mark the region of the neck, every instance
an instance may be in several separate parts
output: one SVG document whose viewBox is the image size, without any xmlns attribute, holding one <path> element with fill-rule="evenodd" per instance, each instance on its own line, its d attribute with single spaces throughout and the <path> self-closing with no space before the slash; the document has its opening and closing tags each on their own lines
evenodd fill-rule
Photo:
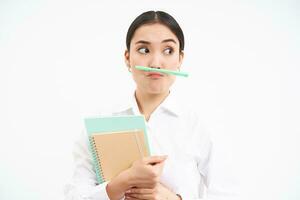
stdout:
<svg viewBox="0 0 300 200">
<path fill-rule="evenodd" d="M 169 94 L 169 91 L 165 93 L 155 94 L 144 93 L 141 91 L 137 89 L 135 93 L 135 95 L 140 113 L 144 115 L 147 121 L 150 119 L 150 116 L 155 109 L 160 105 Z"/>
</svg>

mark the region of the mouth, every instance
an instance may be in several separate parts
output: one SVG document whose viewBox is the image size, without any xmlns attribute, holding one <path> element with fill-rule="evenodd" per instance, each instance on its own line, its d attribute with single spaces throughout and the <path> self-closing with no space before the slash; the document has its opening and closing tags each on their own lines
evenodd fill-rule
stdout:
<svg viewBox="0 0 300 200">
<path fill-rule="evenodd" d="M 151 72 L 147 74 L 147 77 L 152 78 L 159 78 L 165 76 L 163 74 L 155 72 Z"/>
</svg>

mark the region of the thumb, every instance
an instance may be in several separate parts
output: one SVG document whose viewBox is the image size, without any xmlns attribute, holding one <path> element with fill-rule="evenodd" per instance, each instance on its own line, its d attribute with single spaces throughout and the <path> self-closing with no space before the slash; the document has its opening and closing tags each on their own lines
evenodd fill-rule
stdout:
<svg viewBox="0 0 300 200">
<path fill-rule="evenodd" d="M 152 165 L 160 163 L 166 160 L 168 156 L 166 155 L 162 156 L 153 156 L 145 157 L 144 160 L 145 164 L 152 164 Z"/>
</svg>

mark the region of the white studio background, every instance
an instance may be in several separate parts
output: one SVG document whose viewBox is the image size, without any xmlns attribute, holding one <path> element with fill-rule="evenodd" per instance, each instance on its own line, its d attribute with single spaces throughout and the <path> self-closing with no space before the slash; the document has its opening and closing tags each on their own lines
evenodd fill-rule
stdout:
<svg viewBox="0 0 300 200">
<path fill-rule="evenodd" d="M 82 119 L 86 114 L 95 113 L 127 98 L 134 88 L 134 84 L 123 62 L 123 54 L 125 47 L 125 37 L 128 26 L 137 15 L 146 10 L 164 10 L 173 15 L 181 25 L 186 37 L 185 59 L 182 69 L 191 73 L 188 79 L 178 78 L 175 87 L 179 98 L 190 96 L 189 101 L 199 109 L 213 134 L 220 149 L 231 146 L 234 170 L 241 182 L 241 189 L 245 195 L 245 199 L 300 200 L 300 141 L 300 38 L 300 8 L 299 1 L 220 1 L 96 1 L 60 1 L 32 0 L 28 1 L 8 0 L 0 0 L 0 178 L 0 200 L 28 199 L 33 200 L 44 200 L 63 199 L 62 188 L 72 175 L 72 149 L 74 141 L 82 129 Z"/>
</svg>

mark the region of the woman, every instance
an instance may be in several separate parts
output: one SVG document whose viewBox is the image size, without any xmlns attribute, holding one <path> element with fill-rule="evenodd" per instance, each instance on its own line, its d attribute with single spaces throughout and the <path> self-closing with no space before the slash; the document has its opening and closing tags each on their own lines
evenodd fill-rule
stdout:
<svg viewBox="0 0 300 200">
<path fill-rule="evenodd" d="M 147 128 L 150 146 L 153 156 L 137 161 L 129 168 L 110 181 L 97 185 L 95 171 L 92 164 L 92 158 L 88 150 L 86 134 L 76 145 L 74 153 L 76 164 L 75 171 L 72 181 L 65 190 L 67 199 L 110 199 L 115 200 L 124 198 L 129 199 L 202 199 L 205 194 L 205 188 L 207 188 L 207 199 L 227 199 L 232 196 L 232 191 L 221 182 L 222 187 L 218 188 L 218 184 L 212 181 L 212 169 L 211 165 L 212 155 L 212 143 L 197 116 L 177 103 L 169 89 L 175 81 L 175 76 L 159 73 L 140 71 L 134 66 L 143 66 L 173 70 L 179 70 L 184 56 L 184 36 L 180 27 L 174 18 L 165 12 L 157 11 L 149 11 L 142 14 L 135 19 L 129 28 L 126 39 L 125 62 L 136 84 L 136 89 L 132 99 L 132 103 L 120 110 L 114 111 L 112 115 L 144 114 L 147 124 Z"/>
</svg>

